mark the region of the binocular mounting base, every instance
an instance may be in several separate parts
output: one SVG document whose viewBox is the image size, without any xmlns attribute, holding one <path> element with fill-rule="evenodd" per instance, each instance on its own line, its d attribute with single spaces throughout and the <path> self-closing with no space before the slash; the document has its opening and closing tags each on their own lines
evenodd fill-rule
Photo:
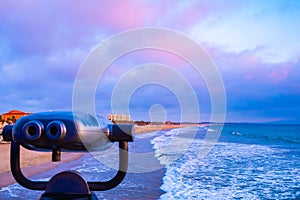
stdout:
<svg viewBox="0 0 300 200">
<path fill-rule="evenodd" d="M 95 194 L 90 192 L 89 187 L 86 181 L 82 178 L 78 172 L 74 171 L 66 171 L 59 173 L 52 177 L 49 182 L 48 182 L 44 193 L 41 195 L 40 200 L 61 200 L 70 199 L 75 200 L 73 199 L 88 200 L 96 200 L 98 199 Z"/>
</svg>

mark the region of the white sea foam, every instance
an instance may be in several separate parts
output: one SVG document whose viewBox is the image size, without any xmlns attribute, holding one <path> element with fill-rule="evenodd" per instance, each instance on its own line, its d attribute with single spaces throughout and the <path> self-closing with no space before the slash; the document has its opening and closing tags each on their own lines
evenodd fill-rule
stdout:
<svg viewBox="0 0 300 200">
<path fill-rule="evenodd" d="M 18 184 L 13 184 L 6 187 L 1 188 L 0 190 L 1 196 L 1 200 L 10 199 L 38 199 L 42 192 L 43 191 L 37 192 L 33 192 L 30 190 L 26 189 L 20 185 Z M 48 178 L 40 178 L 35 181 L 47 181 L 50 179 Z"/>
<path fill-rule="evenodd" d="M 163 135 L 159 136 L 155 138 L 151 141 L 151 145 L 152 143 L 155 150 L 155 157 L 157 157 L 160 162 L 160 164 L 165 165 L 169 165 L 181 156 L 187 152 L 189 147 L 192 143 L 194 140 L 194 138 L 188 134 L 191 129 L 174 129 L 167 132 Z"/>
<path fill-rule="evenodd" d="M 9 196 L 14 197 L 18 197 L 17 193 L 16 195 L 16 190 L 17 190 L 19 186 L 20 189 L 20 186 L 16 184 L 6 187 L 4 187 L 0 189 L 0 192 L 5 192 L 3 193 L 8 192 L 9 194 Z"/>
<path fill-rule="evenodd" d="M 209 132 L 215 132 L 216 130 L 209 128 L 206 130 Z"/>
<path fill-rule="evenodd" d="M 262 198 L 294 198 L 299 197 L 300 183 L 300 158 L 291 159 L 287 156 L 289 150 L 272 148 L 267 146 L 220 142 L 216 144 L 211 153 L 205 159 L 200 159 L 198 155 L 200 147 L 203 143 L 203 140 L 195 139 L 187 152 L 176 160 L 170 164 L 166 165 L 166 173 L 163 179 L 163 184 L 160 188 L 166 192 L 160 199 L 224 199 L 241 198 L 245 199 Z M 180 145 L 179 142 L 177 147 L 167 148 L 169 141 L 173 136 L 169 131 L 168 135 L 161 136 L 153 140 L 157 155 L 162 163 L 169 161 L 169 157 L 173 157 Z"/>
<path fill-rule="evenodd" d="M 232 135 L 242 135 L 242 133 L 234 131 L 233 130 Z"/>
</svg>

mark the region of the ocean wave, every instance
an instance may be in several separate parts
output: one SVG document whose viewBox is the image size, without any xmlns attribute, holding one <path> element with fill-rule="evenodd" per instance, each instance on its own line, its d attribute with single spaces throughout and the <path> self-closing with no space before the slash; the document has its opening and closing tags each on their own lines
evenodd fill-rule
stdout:
<svg viewBox="0 0 300 200">
<path fill-rule="evenodd" d="M 217 143 L 211 152 L 204 159 L 200 159 L 199 154 L 199 150 L 204 141 L 200 139 L 195 139 L 187 152 L 180 157 L 174 162 L 166 166 L 167 170 L 163 179 L 163 184 L 160 188 L 166 192 L 160 199 L 222 199 L 241 198 L 245 199 L 262 198 L 272 199 L 285 198 L 295 198 L 300 197 L 299 188 L 295 187 L 300 185 L 300 158 L 287 154 L 290 150 L 286 149 L 272 148 L 273 147 L 254 144 L 246 144 L 222 142 Z M 157 148 L 157 155 L 166 159 L 173 155 L 164 147 L 167 143 L 170 136 L 153 140 L 154 144 Z"/>
</svg>

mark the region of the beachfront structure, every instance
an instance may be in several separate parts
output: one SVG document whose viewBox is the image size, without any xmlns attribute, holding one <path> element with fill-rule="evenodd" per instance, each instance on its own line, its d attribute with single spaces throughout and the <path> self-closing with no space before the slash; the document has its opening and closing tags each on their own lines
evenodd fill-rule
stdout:
<svg viewBox="0 0 300 200">
<path fill-rule="evenodd" d="M 130 115 L 120 114 L 109 114 L 108 117 L 109 120 L 115 123 L 118 123 L 123 122 L 121 123 L 127 122 L 131 122 Z"/>
<path fill-rule="evenodd" d="M 25 112 L 18 110 L 12 110 L 8 112 L 1 115 L 1 119 L 4 121 L 13 120 L 17 120 L 22 117 L 30 114 L 32 113 Z"/>
</svg>

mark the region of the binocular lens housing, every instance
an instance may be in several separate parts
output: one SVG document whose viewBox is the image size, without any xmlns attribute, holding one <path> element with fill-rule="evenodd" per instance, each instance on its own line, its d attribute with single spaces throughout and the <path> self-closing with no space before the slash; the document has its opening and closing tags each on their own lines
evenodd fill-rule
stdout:
<svg viewBox="0 0 300 200">
<path fill-rule="evenodd" d="M 44 128 L 43 124 L 39 121 L 35 120 L 31 121 L 30 121 L 25 124 L 24 123 L 23 129 L 22 131 L 27 139 L 30 140 L 34 141 L 39 139 L 41 136 L 44 129 Z"/>
<path fill-rule="evenodd" d="M 60 149 L 71 151 L 93 151 L 104 150 L 113 144 L 110 142 L 116 142 L 125 141 L 129 142 L 133 141 L 133 124 L 110 124 L 105 127 L 100 126 L 96 118 L 90 114 L 78 112 L 73 112 L 55 111 L 53 112 L 47 112 L 35 113 L 21 118 L 12 126 L 6 126 L 3 131 L 6 140 L 13 140 L 27 149 L 41 151 L 50 151 Z"/>
<path fill-rule="evenodd" d="M 46 128 L 46 136 L 51 140 L 60 140 L 64 139 L 64 138 L 66 134 L 66 128 L 64 123 L 60 121 L 53 121 L 49 123 Z"/>
</svg>

